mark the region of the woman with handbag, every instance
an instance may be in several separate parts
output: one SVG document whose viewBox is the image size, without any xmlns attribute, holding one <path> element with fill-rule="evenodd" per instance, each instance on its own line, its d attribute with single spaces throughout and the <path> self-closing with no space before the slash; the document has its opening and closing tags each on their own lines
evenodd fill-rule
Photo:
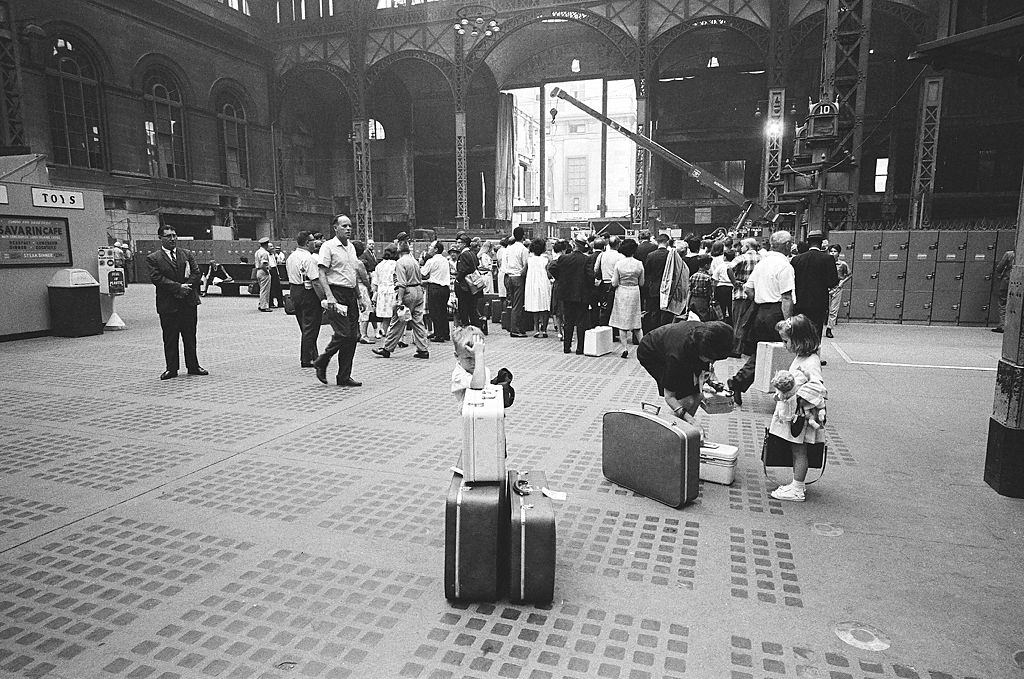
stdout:
<svg viewBox="0 0 1024 679">
<path fill-rule="evenodd" d="M 479 272 L 479 261 L 477 254 L 480 248 L 480 239 L 462 235 L 460 239 L 464 245 L 456 260 L 455 283 L 455 289 L 458 305 L 458 316 L 462 326 L 475 326 L 480 328 L 487 334 L 486 321 L 479 316 L 478 307 L 478 302 L 482 297 L 484 286 L 483 279 Z"/>
<path fill-rule="evenodd" d="M 773 437 L 789 442 L 792 450 L 793 468 L 793 481 L 772 491 L 771 496 L 776 499 L 798 502 L 805 501 L 806 485 L 805 481 L 809 466 L 808 445 L 825 443 L 824 427 L 826 418 L 824 403 L 828 395 L 823 382 L 819 353 L 820 338 L 816 329 L 806 315 L 800 314 L 778 322 L 776 329 L 789 350 L 796 355 L 789 368 L 790 373 L 801 373 L 801 382 L 805 376 L 807 381 L 790 396 L 779 394 L 766 441 L 766 449 Z"/>
<path fill-rule="evenodd" d="M 382 259 L 375 268 L 371 278 L 371 293 L 376 316 L 381 320 L 377 329 L 376 338 L 381 339 L 386 335 L 396 302 L 395 279 L 396 262 L 398 255 L 397 246 L 389 243 L 384 249 Z"/>
</svg>

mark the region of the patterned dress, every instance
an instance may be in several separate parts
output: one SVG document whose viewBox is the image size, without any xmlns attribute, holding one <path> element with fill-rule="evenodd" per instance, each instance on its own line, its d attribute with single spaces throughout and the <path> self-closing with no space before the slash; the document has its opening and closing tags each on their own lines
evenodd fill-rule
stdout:
<svg viewBox="0 0 1024 679">
<path fill-rule="evenodd" d="M 640 290 L 644 280 L 644 272 L 643 263 L 633 257 L 624 257 L 616 263 L 612 279 L 612 285 L 615 291 L 614 300 L 609 322 L 611 327 L 623 330 L 632 330 L 641 328 Z"/>
</svg>

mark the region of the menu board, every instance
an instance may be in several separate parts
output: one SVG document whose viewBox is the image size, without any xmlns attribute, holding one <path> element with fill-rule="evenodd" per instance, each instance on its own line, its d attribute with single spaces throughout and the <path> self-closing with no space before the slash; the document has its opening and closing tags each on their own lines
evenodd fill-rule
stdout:
<svg viewBox="0 0 1024 679">
<path fill-rule="evenodd" d="M 35 266 L 70 266 L 72 261 L 69 226 L 67 218 L 53 217 L 9 216 L 0 216 L 0 267 Z"/>
</svg>

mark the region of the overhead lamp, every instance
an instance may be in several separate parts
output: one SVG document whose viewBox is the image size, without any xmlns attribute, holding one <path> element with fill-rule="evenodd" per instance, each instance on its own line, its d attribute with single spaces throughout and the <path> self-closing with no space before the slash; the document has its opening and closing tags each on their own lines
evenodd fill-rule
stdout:
<svg viewBox="0 0 1024 679">
<path fill-rule="evenodd" d="M 784 121 L 777 119 L 767 121 L 764 130 L 766 137 L 771 138 L 779 138 L 783 136 L 784 128 Z"/>
<path fill-rule="evenodd" d="M 575 73 L 579 73 L 581 70 L 580 60 L 577 57 L 571 60 L 570 68 L 571 72 Z"/>
<path fill-rule="evenodd" d="M 487 5 L 475 4 L 461 7 L 456 11 L 456 21 L 453 28 L 457 35 L 463 36 L 468 33 L 471 37 L 476 38 L 482 34 L 485 37 L 490 37 L 499 31 L 500 27 L 495 17 L 495 10 Z"/>
<path fill-rule="evenodd" d="M 715 54 L 711 54 L 706 65 L 706 68 L 716 68 L 720 66 L 719 60 Z"/>
</svg>

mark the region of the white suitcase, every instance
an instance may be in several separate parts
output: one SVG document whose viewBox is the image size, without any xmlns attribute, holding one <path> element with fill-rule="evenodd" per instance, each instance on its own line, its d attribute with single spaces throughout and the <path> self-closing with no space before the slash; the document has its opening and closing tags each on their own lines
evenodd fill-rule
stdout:
<svg viewBox="0 0 1024 679">
<path fill-rule="evenodd" d="M 728 485 L 733 484 L 738 457 L 738 447 L 729 445 L 712 443 L 705 441 L 700 448 L 700 454 L 699 477 L 701 481 L 708 481 Z"/>
<path fill-rule="evenodd" d="M 598 326 L 586 331 L 584 337 L 584 355 L 596 357 L 612 352 L 613 348 L 612 333 L 612 328 L 609 326 Z"/>
<path fill-rule="evenodd" d="M 503 398 L 502 386 L 487 385 L 482 389 L 466 389 L 462 411 L 462 416 L 464 435 L 461 465 L 465 482 L 470 484 L 477 483 L 506 483 L 505 461 L 506 455 L 506 446 Z"/>
<path fill-rule="evenodd" d="M 765 393 L 773 392 L 770 381 L 779 370 L 788 370 L 796 356 L 786 348 L 785 344 L 781 342 L 759 342 L 757 346 L 755 373 L 752 388 Z"/>
</svg>

